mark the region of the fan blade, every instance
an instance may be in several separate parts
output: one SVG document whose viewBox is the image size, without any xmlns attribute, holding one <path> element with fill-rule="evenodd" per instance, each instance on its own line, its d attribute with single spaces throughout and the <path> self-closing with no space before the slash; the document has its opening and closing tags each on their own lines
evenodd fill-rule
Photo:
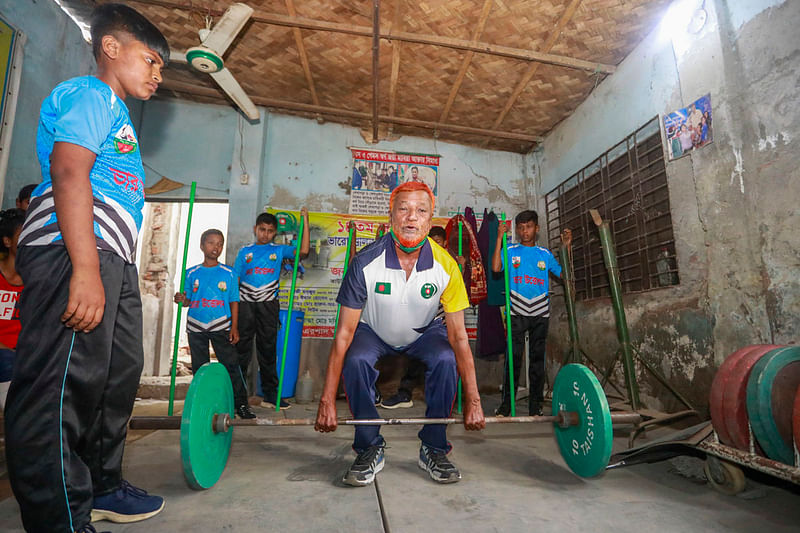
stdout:
<svg viewBox="0 0 800 533">
<path fill-rule="evenodd" d="M 233 3 L 226 11 L 211 31 L 207 38 L 202 43 L 202 45 L 214 51 L 218 56 L 222 56 L 252 15 L 253 11 L 251 7 L 241 3 Z"/>
<path fill-rule="evenodd" d="M 220 70 L 209 74 L 214 80 L 233 101 L 244 114 L 251 120 L 258 120 L 260 115 L 256 107 L 227 68 L 224 68 Z"/>
<path fill-rule="evenodd" d="M 169 58 L 170 63 L 179 63 L 186 64 L 187 62 L 185 52 L 181 52 L 176 50 L 170 49 L 170 53 Z"/>
</svg>

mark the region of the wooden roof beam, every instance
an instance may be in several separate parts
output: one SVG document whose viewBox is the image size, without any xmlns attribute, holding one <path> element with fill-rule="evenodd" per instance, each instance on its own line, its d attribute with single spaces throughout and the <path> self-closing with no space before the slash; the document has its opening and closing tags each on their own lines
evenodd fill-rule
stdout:
<svg viewBox="0 0 800 533">
<path fill-rule="evenodd" d="M 586 71 L 612 74 L 617 70 L 615 66 L 564 56 L 480 42 L 473 42 L 465 39 L 401 32 L 381 32 L 379 37 L 389 40 L 431 45 L 534 62 L 543 63 Z M 285 15 L 256 11 L 251 20 L 268 24 L 322 31 L 327 31 L 367 37 L 372 37 L 372 27 L 323 21 L 301 17 L 292 17 Z M 159 6 L 167 8 L 196 12 L 203 15 L 210 14 L 219 17 L 224 11 L 204 8 L 179 3 L 174 0 L 128 0 L 131 2 Z"/>
<path fill-rule="evenodd" d="M 392 50 L 392 59 L 390 83 L 389 98 L 389 115 L 393 116 L 395 112 L 396 95 L 399 76 L 401 42 L 391 42 Z M 391 30 L 400 29 L 402 22 L 402 8 L 405 4 L 405 0 L 398 0 L 395 5 Z M 393 124 L 388 124 L 389 135 L 391 136 L 393 128 Z"/>
<path fill-rule="evenodd" d="M 373 0 L 373 16 L 372 55 L 372 80 L 373 84 L 372 99 L 372 142 L 376 144 L 379 140 L 378 130 L 379 128 L 379 72 L 380 34 L 380 0 Z"/>
<path fill-rule="evenodd" d="M 463 60 L 456 79 L 452 87 L 446 103 L 438 122 L 445 122 L 450 111 L 452 105 L 459 90 L 474 55 L 475 51 L 468 51 Z M 487 20 L 493 4 L 494 0 L 485 0 L 480 16 L 471 40 L 472 43 L 476 43 L 483 32 Z"/>
<path fill-rule="evenodd" d="M 313 78 L 311 72 L 306 50 L 300 28 L 297 27 L 292 29 L 301 64 L 306 78 L 307 84 L 311 94 L 312 102 L 315 105 L 319 105 L 319 100 L 317 95 Z M 292 0 L 284 0 L 289 16 L 296 17 L 296 11 Z"/>
<path fill-rule="evenodd" d="M 481 136 L 515 140 L 532 143 L 540 143 L 544 138 L 538 136 L 514 132 L 500 131 L 427 121 L 395 116 L 379 115 L 379 121 L 436 130 L 443 132 L 447 131 Z M 255 96 L 250 99 L 257 105 L 267 107 L 325 115 L 353 118 L 364 120 L 373 120 L 372 113 L 361 112 L 338 108 L 293 102 Z M 160 88 L 182 93 L 225 100 L 225 95 L 216 89 L 179 81 L 164 80 Z"/>
<path fill-rule="evenodd" d="M 538 69 L 541 63 L 532 63 L 515 87 L 501 112 L 493 124 L 493 129 L 498 128 L 512 108 L 515 103 Z M 543 52 L 548 53 L 554 46 L 561 34 L 564 28 L 573 17 L 581 1 L 582 0 L 572 0 L 565 10 L 557 24 L 550 33 L 542 48 Z"/>
</svg>

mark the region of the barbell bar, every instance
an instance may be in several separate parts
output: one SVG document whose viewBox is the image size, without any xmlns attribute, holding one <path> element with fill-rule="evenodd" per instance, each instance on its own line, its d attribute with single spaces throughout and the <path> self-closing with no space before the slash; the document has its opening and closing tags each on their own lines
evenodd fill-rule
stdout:
<svg viewBox="0 0 800 533">
<path fill-rule="evenodd" d="M 182 416 L 164 416 L 132 417 L 129 424 L 130 429 L 181 430 L 181 455 L 184 473 L 189 486 L 196 489 L 208 489 L 217 482 L 226 466 L 234 427 L 241 426 L 314 426 L 315 420 L 310 418 L 290 419 L 273 419 L 267 418 L 233 419 L 233 390 L 227 370 L 219 363 L 209 363 L 202 366 L 194 376 L 186 396 Z M 547 423 L 553 424 L 556 440 L 562 456 L 570 469 L 581 477 L 593 477 L 604 471 L 610 458 L 614 424 L 639 424 L 642 419 L 638 413 L 626 412 L 612 414 L 599 381 L 586 366 L 571 363 L 559 371 L 553 386 L 553 415 L 509 417 L 485 417 L 486 424 L 514 424 Z M 397 425 L 462 424 L 464 418 L 394 418 L 360 419 L 340 418 L 336 421 L 343 426 L 372 425 Z"/>
<path fill-rule="evenodd" d="M 317 420 L 309 418 L 289 419 L 271 419 L 267 418 L 245 419 L 232 419 L 228 413 L 215 413 L 212 423 L 212 428 L 216 433 L 225 432 L 231 427 L 244 426 L 314 426 Z M 567 412 L 561 411 L 554 415 L 506 417 L 485 417 L 485 424 L 514 424 L 551 423 L 563 428 L 578 424 L 580 420 L 577 412 Z M 337 424 L 348 426 L 373 425 L 430 425 L 434 424 L 455 425 L 463 424 L 463 418 L 388 418 L 366 419 L 337 418 Z M 129 428 L 136 430 L 181 430 L 182 416 L 139 416 L 131 418 Z M 611 413 L 611 420 L 613 425 L 638 424 L 643 420 L 640 414 L 631 412 Z"/>
</svg>

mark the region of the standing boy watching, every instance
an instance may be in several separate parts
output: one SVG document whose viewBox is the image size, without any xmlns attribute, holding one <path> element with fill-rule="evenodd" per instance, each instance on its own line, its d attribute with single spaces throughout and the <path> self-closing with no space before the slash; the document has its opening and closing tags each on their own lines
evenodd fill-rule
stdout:
<svg viewBox="0 0 800 533">
<path fill-rule="evenodd" d="M 143 366 L 141 303 L 135 259 L 135 245 L 142 220 L 144 173 L 137 140 L 124 99 L 128 96 L 147 101 L 156 91 L 170 51 L 166 40 L 159 30 L 135 10 L 117 3 L 98 6 L 92 14 L 91 33 L 98 74 L 71 79 L 58 85 L 43 103 L 37 135 L 37 150 L 44 181 L 34 190 L 18 245 L 17 268 L 26 285 L 20 298 L 21 329 L 17 359 L 5 413 L 8 471 L 26 530 L 56 532 L 94 531 L 89 520 L 138 521 L 160 513 L 165 501 L 122 480 L 122 459 L 127 427 Z"/>
<path fill-rule="evenodd" d="M 542 414 L 545 365 L 546 343 L 549 320 L 549 272 L 558 277 L 562 276 L 562 268 L 549 250 L 535 245 L 539 228 L 537 212 L 525 209 L 515 217 L 516 231 L 521 242 L 508 245 L 508 255 L 512 269 L 509 273 L 512 346 L 514 369 L 514 382 L 518 384 L 525 343 L 525 336 L 528 332 L 530 349 L 528 374 L 529 394 L 529 415 L 537 416 Z M 497 240 L 492 260 L 492 271 L 503 272 L 505 261 L 502 251 L 502 237 L 509 229 L 508 224 L 499 224 Z M 510 416 L 510 390 L 508 361 L 506 357 L 502 402 L 495 412 L 496 416 Z M 565 229 L 561 236 L 563 245 L 570 247 L 572 239 L 571 230 Z"/>
<path fill-rule="evenodd" d="M 280 409 L 286 409 L 291 406 L 282 399 L 277 399 L 278 391 L 278 378 L 276 368 L 277 333 L 280 326 L 279 319 L 280 304 L 278 298 L 280 268 L 284 258 L 294 259 L 295 247 L 290 245 L 277 245 L 273 243 L 277 230 L 278 223 L 276 217 L 269 213 L 262 213 L 257 216 L 254 232 L 257 242 L 240 249 L 235 262 L 234 270 L 239 279 L 240 304 L 239 309 L 239 327 L 240 339 L 236 347 L 242 364 L 246 365 L 250 357 L 254 336 L 256 342 L 257 356 L 264 400 L 261 406 L 273 408 L 280 401 Z M 304 228 L 300 250 L 300 260 L 307 258 L 310 248 L 310 232 L 307 209 L 303 207 L 300 212 L 304 222 Z"/>
<path fill-rule="evenodd" d="M 224 236 L 219 229 L 209 229 L 202 234 L 200 247 L 204 255 L 204 262 L 188 269 L 185 276 L 184 291 L 175 293 L 174 302 L 190 308 L 187 315 L 187 329 L 193 373 L 197 372 L 202 365 L 209 362 L 209 341 L 213 345 L 217 358 L 227 369 L 232 383 L 237 417 L 244 419 L 257 418 L 249 407 L 246 384 L 235 346 L 239 339 L 238 326 L 238 314 L 239 298 L 238 277 L 232 268 L 218 262 L 224 243 Z"/>
</svg>

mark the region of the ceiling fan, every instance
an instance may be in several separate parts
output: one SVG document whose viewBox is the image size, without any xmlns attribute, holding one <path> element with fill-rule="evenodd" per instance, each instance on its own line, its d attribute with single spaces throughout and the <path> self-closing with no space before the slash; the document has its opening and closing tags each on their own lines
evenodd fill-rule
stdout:
<svg viewBox="0 0 800 533">
<path fill-rule="evenodd" d="M 254 9 L 242 3 L 234 3 L 225 12 L 213 28 L 208 27 L 199 30 L 201 45 L 187 49 L 186 53 L 170 50 L 170 61 L 188 64 L 197 71 L 209 74 L 220 87 L 250 120 L 259 120 L 258 110 L 228 69 L 224 67 L 222 56 L 239 33 L 252 15 Z"/>
</svg>

